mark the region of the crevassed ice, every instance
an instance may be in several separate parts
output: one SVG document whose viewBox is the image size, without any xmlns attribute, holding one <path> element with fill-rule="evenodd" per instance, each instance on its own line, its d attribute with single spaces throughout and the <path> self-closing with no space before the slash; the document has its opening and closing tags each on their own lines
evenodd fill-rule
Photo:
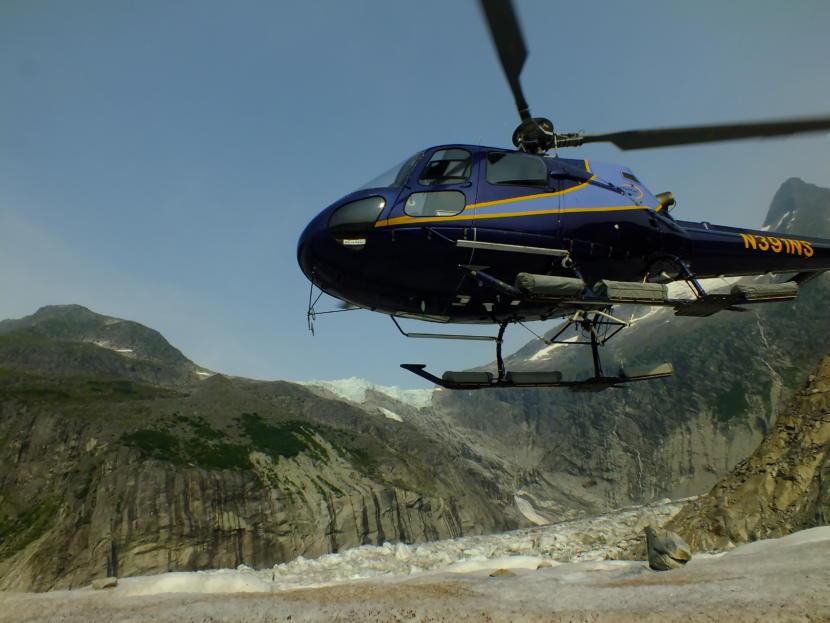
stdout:
<svg viewBox="0 0 830 623">
<path fill-rule="evenodd" d="M 475 535 L 439 541 L 408 545 L 403 543 L 360 546 L 312 559 L 301 557 L 259 571 L 243 566 L 233 570 L 217 570 L 185 573 L 175 572 L 152 576 L 124 578 L 113 591 L 125 596 L 177 592 L 204 593 L 277 591 L 303 587 L 323 586 L 360 579 L 383 577 L 404 577 L 423 573 L 444 571 L 466 573 L 478 569 L 514 568 L 535 568 L 543 559 L 551 564 L 573 562 L 600 561 L 591 564 L 612 565 L 625 564 L 642 566 L 643 562 L 625 563 L 609 560 L 630 544 L 630 538 L 640 535 L 645 524 L 662 525 L 679 511 L 685 501 L 661 501 L 661 502 L 609 512 L 604 515 L 490 535 Z"/>
</svg>

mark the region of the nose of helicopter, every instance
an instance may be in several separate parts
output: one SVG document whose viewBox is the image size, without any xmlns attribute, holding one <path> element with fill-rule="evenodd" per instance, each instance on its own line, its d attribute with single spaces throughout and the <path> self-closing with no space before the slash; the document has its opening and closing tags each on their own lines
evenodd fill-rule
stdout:
<svg viewBox="0 0 830 623">
<path fill-rule="evenodd" d="M 316 285 L 323 288 L 322 281 L 334 286 L 339 280 L 338 276 L 348 266 L 354 264 L 372 233 L 376 222 L 387 203 L 387 198 L 374 191 L 367 196 L 363 193 L 354 193 L 326 208 L 309 223 L 301 235 L 298 244 L 298 262 L 305 275 Z"/>
<path fill-rule="evenodd" d="M 303 273 L 312 283 L 317 283 L 316 275 L 320 266 L 325 263 L 325 259 L 332 249 L 334 242 L 328 234 L 326 226 L 327 217 L 327 210 L 318 214 L 305 228 L 298 239 L 297 256 L 298 262 Z"/>
</svg>

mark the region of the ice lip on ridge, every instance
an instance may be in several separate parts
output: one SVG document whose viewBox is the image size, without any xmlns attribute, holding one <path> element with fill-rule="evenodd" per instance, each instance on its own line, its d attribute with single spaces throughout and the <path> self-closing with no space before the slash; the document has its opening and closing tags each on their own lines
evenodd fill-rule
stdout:
<svg viewBox="0 0 830 623">
<path fill-rule="evenodd" d="M 375 385 L 364 379 L 355 377 L 331 381 L 319 380 L 303 381 L 298 384 L 317 387 L 327 390 L 341 398 L 360 404 L 365 403 L 367 391 L 371 390 L 382 393 L 398 401 L 420 409 L 430 406 L 434 389 L 402 389 L 396 386 L 383 386 Z"/>
</svg>

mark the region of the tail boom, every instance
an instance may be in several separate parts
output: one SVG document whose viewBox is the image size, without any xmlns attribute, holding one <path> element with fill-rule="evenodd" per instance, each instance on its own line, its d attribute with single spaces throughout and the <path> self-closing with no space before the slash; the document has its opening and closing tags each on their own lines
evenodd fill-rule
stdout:
<svg viewBox="0 0 830 623">
<path fill-rule="evenodd" d="M 758 275 L 768 273 L 810 273 L 830 270 L 830 240 L 810 237 L 795 236 L 759 230 L 750 230 L 700 223 L 682 223 L 691 241 L 691 264 L 696 277 L 701 278 L 724 276 Z"/>
</svg>

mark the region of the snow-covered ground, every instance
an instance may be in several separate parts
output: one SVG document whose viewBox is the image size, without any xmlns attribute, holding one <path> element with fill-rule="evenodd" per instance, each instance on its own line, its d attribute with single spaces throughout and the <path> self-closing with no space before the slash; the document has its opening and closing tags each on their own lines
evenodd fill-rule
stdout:
<svg viewBox="0 0 830 623">
<path fill-rule="evenodd" d="M 830 527 L 815 528 L 780 539 L 753 543 L 720 555 L 699 554 L 683 569 L 654 573 L 641 561 L 613 560 L 648 523 L 659 525 L 675 514 L 682 504 L 668 501 L 646 507 L 626 509 L 600 517 L 494 535 L 470 537 L 417 545 L 364 546 L 312 560 L 300 559 L 260 571 L 246 568 L 125 578 L 114 588 L 95 592 L 89 588 L 40 594 L 0 594 L 0 622 L 163 621 L 207 622 L 222 621 L 327 621 L 510 621 L 691 621 L 830 620 Z"/>
</svg>

